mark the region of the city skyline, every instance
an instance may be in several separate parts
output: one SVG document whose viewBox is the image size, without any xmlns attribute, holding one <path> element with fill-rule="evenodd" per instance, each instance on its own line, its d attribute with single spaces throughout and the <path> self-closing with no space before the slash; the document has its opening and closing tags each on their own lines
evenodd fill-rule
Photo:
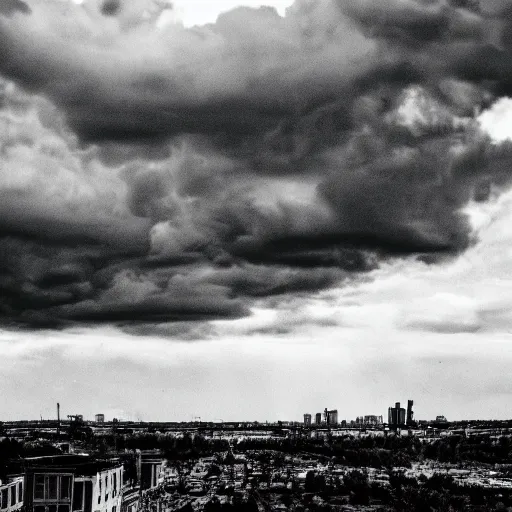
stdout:
<svg viewBox="0 0 512 512">
<path fill-rule="evenodd" d="M 324 403 L 336 408 L 341 419 L 368 414 L 384 415 L 398 397 L 413 397 L 418 419 L 512 418 L 512 289 L 510 285 L 512 241 L 512 113 L 508 2 L 392 1 L 388 9 L 364 0 L 310 0 L 256 2 L 212 1 L 200 12 L 200 2 L 149 0 L 8 0 L 0 3 L 0 284 L 0 411 L 10 419 L 50 417 L 59 401 L 66 413 L 137 419 L 201 418 L 297 419 Z"/>
<path fill-rule="evenodd" d="M 416 418 L 414 400 L 407 399 L 407 409 L 400 407 L 402 402 L 397 402 L 392 406 L 388 407 L 387 421 L 384 420 L 385 416 L 381 414 L 363 414 L 353 417 L 346 416 L 337 409 L 332 409 L 325 407 L 319 412 L 304 412 L 301 419 L 281 417 L 277 418 L 268 418 L 262 421 L 245 418 L 221 418 L 220 410 L 216 418 L 211 418 L 193 414 L 189 418 L 179 417 L 160 419 L 139 417 L 135 418 L 126 418 L 113 416 L 97 411 L 92 415 L 88 415 L 76 410 L 72 407 L 68 410 L 61 410 L 61 403 L 54 404 L 54 414 L 44 418 L 42 414 L 38 418 L 33 417 L 19 418 L 1 417 L 0 421 L 58 421 L 69 422 L 75 420 L 97 423 L 109 423 L 117 421 L 124 422 L 136 422 L 149 423 L 153 422 L 190 423 L 245 423 L 276 424 L 281 421 L 306 426 L 353 424 L 361 424 L 366 423 L 370 424 L 405 425 L 414 425 L 420 422 L 433 421 L 435 418 Z M 498 420 L 506 421 L 510 418 L 459 418 L 454 420 L 449 421 Z M 392 417 L 392 409 L 401 410 L 401 414 L 397 413 Z M 446 414 L 437 414 L 436 418 L 444 418 Z"/>
</svg>

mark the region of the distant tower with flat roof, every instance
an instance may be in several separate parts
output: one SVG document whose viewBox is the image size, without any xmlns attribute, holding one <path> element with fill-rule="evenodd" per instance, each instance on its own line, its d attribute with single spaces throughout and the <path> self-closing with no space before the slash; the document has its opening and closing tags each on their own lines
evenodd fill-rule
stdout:
<svg viewBox="0 0 512 512">
<path fill-rule="evenodd" d="M 407 424 L 409 426 L 413 425 L 414 419 L 413 421 L 413 416 L 414 414 L 412 409 L 413 407 L 413 400 L 408 400 L 406 425 Z"/>
</svg>

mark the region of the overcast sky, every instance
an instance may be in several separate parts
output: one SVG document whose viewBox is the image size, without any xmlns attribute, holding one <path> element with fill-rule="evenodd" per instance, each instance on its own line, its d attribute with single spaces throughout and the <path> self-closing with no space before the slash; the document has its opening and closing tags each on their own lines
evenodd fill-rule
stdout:
<svg viewBox="0 0 512 512">
<path fill-rule="evenodd" d="M 508 1 L 448 0 L 307 0 L 267 2 L 271 7 L 233 1 L 97 0 L 4 0 L 0 5 L 0 375 L 2 419 L 53 417 L 57 400 L 63 413 L 149 420 L 300 420 L 303 414 L 337 407 L 340 419 L 386 412 L 389 405 L 414 399 L 417 418 L 512 418 L 512 231 L 512 51 Z"/>
</svg>

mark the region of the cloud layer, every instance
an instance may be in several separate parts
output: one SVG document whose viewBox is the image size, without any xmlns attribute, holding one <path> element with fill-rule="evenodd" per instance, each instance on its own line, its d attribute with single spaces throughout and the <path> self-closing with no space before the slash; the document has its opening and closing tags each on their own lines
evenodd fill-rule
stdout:
<svg viewBox="0 0 512 512">
<path fill-rule="evenodd" d="M 494 146 L 475 117 L 510 89 L 512 73 L 509 34 L 512 29 L 507 2 L 397 0 L 390 2 L 327 0 L 298 0 L 282 18 L 273 8 L 239 8 L 221 15 L 215 24 L 191 28 L 158 22 L 173 5 L 160 1 L 86 1 L 79 5 L 58 0 L 9 1 L 0 11 L 1 132 L 0 244 L 0 313 L 6 325 L 55 326 L 103 322 L 129 325 L 133 332 L 162 328 L 161 323 L 246 317 L 254 307 L 283 303 L 322 289 L 364 281 L 396 258 L 417 258 L 417 265 L 437 264 L 468 249 L 476 240 L 465 207 L 471 200 L 485 201 L 509 187 L 510 144 Z M 403 325 L 445 330 L 422 317 Z M 471 319 L 462 323 L 456 330 L 473 330 Z M 448 295 L 441 296 L 439 304 L 452 302 Z M 466 303 L 458 304 L 461 311 L 472 308 Z"/>
</svg>

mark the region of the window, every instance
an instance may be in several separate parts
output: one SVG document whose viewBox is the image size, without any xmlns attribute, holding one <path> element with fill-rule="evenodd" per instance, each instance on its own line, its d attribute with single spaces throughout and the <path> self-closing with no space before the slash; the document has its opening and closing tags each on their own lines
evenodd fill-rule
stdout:
<svg viewBox="0 0 512 512">
<path fill-rule="evenodd" d="M 16 485 L 12 485 L 10 488 L 10 495 L 11 493 L 10 500 L 10 505 L 13 506 L 15 505 L 17 501 L 16 496 Z"/>
<path fill-rule="evenodd" d="M 116 496 L 117 492 L 117 473 L 114 473 L 113 476 L 113 496 Z"/>
<path fill-rule="evenodd" d="M 55 475 L 51 475 L 46 477 L 47 486 L 46 489 L 46 493 L 47 499 L 56 500 L 57 498 L 57 478 L 59 478 Z"/>
<path fill-rule="evenodd" d="M 7 488 L 3 488 L 1 492 L 1 501 L 2 505 L 1 505 L 3 509 L 8 508 L 8 490 Z"/>
<path fill-rule="evenodd" d="M 33 508 L 34 512 L 45 512 L 45 507 L 43 506 L 34 506 Z"/>
<path fill-rule="evenodd" d="M 65 500 L 69 500 L 71 495 L 70 491 L 71 481 L 71 477 L 69 476 L 61 476 L 60 481 L 60 499 Z"/>
<path fill-rule="evenodd" d="M 69 505 L 59 505 L 58 508 L 58 512 L 69 512 L 70 508 Z"/>
<path fill-rule="evenodd" d="M 18 502 L 22 502 L 23 500 L 23 482 L 20 482 L 18 485 Z"/>
<path fill-rule="evenodd" d="M 47 511 L 50 512 L 57 512 L 57 505 L 50 505 L 47 507 Z"/>
<path fill-rule="evenodd" d="M 93 500 L 93 483 L 90 481 L 85 481 L 84 484 L 84 512 L 92 512 Z"/>
<path fill-rule="evenodd" d="M 73 510 L 78 511 L 84 510 L 83 509 L 83 497 L 84 483 L 82 482 L 75 482 L 74 486 L 73 499 Z"/>
<path fill-rule="evenodd" d="M 34 475 L 34 499 L 39 500 L 40 500 L 44 499 L 45 493 L 45 480 L 44 475 L 36 475 L 38 474 Z"/>
<path fill-rule="evenodd" d="M 36 474 L 34 477 L 34 500 L 45 500 L 49 501 L 70 500 L 71 496 L 71 490 L 72 478 L 68 475 L 53 475 L 55 474 L 46 475 Z"/>
</svg>

